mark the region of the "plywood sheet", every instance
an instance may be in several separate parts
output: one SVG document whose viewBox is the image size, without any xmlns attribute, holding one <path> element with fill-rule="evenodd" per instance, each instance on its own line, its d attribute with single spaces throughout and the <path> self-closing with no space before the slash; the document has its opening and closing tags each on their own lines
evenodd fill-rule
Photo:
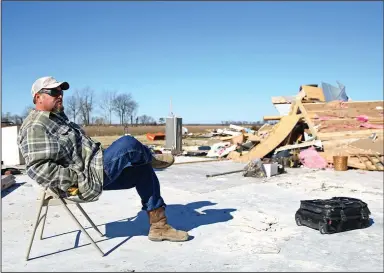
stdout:
<svg viewBox="0 0 384 273">
<path fill-rule="evenodd" d="M 303 85 L 302 88 L 302 90 L 305 94 L 304 100 L 314 100 L 325 101 L 324 93 L 323 92 L 322 88 L 309 86 Z"/>
<path fill-rule="evenodd" d="M 261 143 L 252 149 L 245 155 L 234 161 L 242 162 L 246 162 L 256 158 L 262 158 L 271 152 L 281 144 L 291 132 L 300 119 L 302 115 L 292 115 L 288 116 L 283 116 L 279 123 L 276 124 L 271 132 L 265 140 Z"/>
</svg>

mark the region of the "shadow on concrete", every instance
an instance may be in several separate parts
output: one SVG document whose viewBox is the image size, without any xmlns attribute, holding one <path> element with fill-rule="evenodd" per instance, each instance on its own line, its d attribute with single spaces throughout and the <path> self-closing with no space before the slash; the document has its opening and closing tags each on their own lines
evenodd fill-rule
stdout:
<svg viewBox="0 0 384 273">
<path fill-rule="evenodd" d="M 232 208 L 222 209 L 206 209 L 201 211 L 201 213 L 195 210 L 208 206 L 217 205 L 209 201 L 200 201 L 187 204 L 186 205 L 176 204 L 167 205 L 166 210 L 166 214 L 168 219 L 168 223 L 177 229 L 189 231 L 200 226 L 213 224 L 228 221 L 234 218 L 230 213 L 237 210 Z M 145 211 L 140 211 L 136 219 L 127 221 L 119 221 L 106 224 L 106 229 L 105 237 L 111 238 L 132 236 L 147 236 L 149 229 L 148 217 Z"/>
<path fill-rule="evenodd" d="M 372 226 L 375 222 L 373 218 L 369 218 L 369 223 L 368 227 Z"/>
<path fill-rule="evenodd" d="M 230 213 L 237 210 L 232 208 L 222 209 L 209 209 L 201 210 L 201 212 L 195 211 L 206 206 L 217 205 L 209 201 L 200 201 L 187 204 L 188 205 L 176 204 L 167 205 L 166 212 L 169 224 L 178 229 L 189 231 L 200 226 L 213 224 L 230 221 L 233 217 Z M 121 242 L 105 253 L 104 257 L 107 256 L 134 236 L 148 236 L 149 226 L 147 213 L 144 211 L 140 211 L 137 215 L 130 218 L 120 220 L 104 224 L 97 225 L 98 227 L 105 225 L 105 233 L 102 239 L 96 240 L 94 241 L 97 243 L 120 237 L 126 237 Z M 29 261 L 48 256 L 64 252 L 78 248 L 90 245 L 90 243 L 79 245 L 79 241 L 81 233 L 81 230 L 75 230 L 64 233 L 49 236 L 45 236 L 42 240 L 52 239 L 52 238 L 77 232 L 73 248 L 64 249 L 51 253 L 30 258 Z M 86 230 L 94 229 L 91 227 L 85 227 Z M 195 237 L 191 236 L 189 240 L 191 240 Z M 95 236 L 90 235 L 95 239 Z M 50 244 L 55 243 L 51 241 Z"/>
<path fill-rule="evenodd" d="M 16 183 L 1 192 L 1 198 L 3 198 L 21 186 L 25 184 L 26 184 L 26 182 L 22 182 L 20 183 Z"/>
</svg>

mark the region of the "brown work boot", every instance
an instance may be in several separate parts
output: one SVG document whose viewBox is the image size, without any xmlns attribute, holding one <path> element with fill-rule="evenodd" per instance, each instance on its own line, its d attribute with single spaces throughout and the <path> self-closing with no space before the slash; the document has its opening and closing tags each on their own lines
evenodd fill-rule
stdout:
<svg viewBox="0 0 384 273">
<path fill-rule="evenodd" d="M 175 160 L 174 156 L 173 155 L 169 153 L 164 153 L 166 154 L 153 154 L 152 157 L 152 161 L 151 163 L 153 168 L 158 169 L 162 169 L 167 168 L 173 164 Z"/>
<path fill-rule="evenodd" d="M 166 240 L 174 242 L 178 242 L 187 241 L 189 237 L 188 233 L 184 231 L 174 229 L 174 228 L 167 223 L 167 219 L 165 215 L 165 209 L 162 207 L 148 212 L 149 219 L 150 225 L 150 230 L 148 236 L 149 240 L 154 241 L 161 241 Z"/>
</svg>

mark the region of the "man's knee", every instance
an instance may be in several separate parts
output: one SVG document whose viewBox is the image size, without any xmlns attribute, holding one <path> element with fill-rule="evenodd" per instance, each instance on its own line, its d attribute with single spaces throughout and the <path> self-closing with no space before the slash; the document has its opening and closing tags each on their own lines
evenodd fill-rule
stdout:
<svg viewBox="0 0 384 273">
<path fill-rule="evenodd" d="M 131 136 L 124 136 L 116 140 L 116 146 L 120 148 L 121 151 L 127 152 L 131 153 L 132 160 L 133 165 L 140 162 L 140 164 L 146 163 L 150 163 L 152 161 L 152 157 L 150 149 L 135 138 Z"/>
<path fill-rule="evenodd" d="M 127 135 L 128 136 L 124 136 L 116 140 L 117 143 L 126 147 L 133 147 L 142 146 L 143 144 L 135 138 L 131 136 Z"/>
</svg>

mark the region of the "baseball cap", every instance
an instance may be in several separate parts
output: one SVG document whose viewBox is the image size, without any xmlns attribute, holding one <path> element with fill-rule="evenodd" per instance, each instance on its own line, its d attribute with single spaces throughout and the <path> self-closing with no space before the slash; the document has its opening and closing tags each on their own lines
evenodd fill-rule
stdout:
<svg viewBox="0 0 384 273">
<path fill-rule="evenodd" d="M 59 82 L 54 78 L 50 76 L 46 76 L 48 77 L 42 77 L 38 79 L 33 83 L 31 91 L 32 97 L 34 97 L 36 93 L 37 93 L 43 89 L 51 89 L 56 88 L 60 86 L 62 90 L 66 90 L 69 89 L 69 85 L 68 82 Z"/>
</svg>

